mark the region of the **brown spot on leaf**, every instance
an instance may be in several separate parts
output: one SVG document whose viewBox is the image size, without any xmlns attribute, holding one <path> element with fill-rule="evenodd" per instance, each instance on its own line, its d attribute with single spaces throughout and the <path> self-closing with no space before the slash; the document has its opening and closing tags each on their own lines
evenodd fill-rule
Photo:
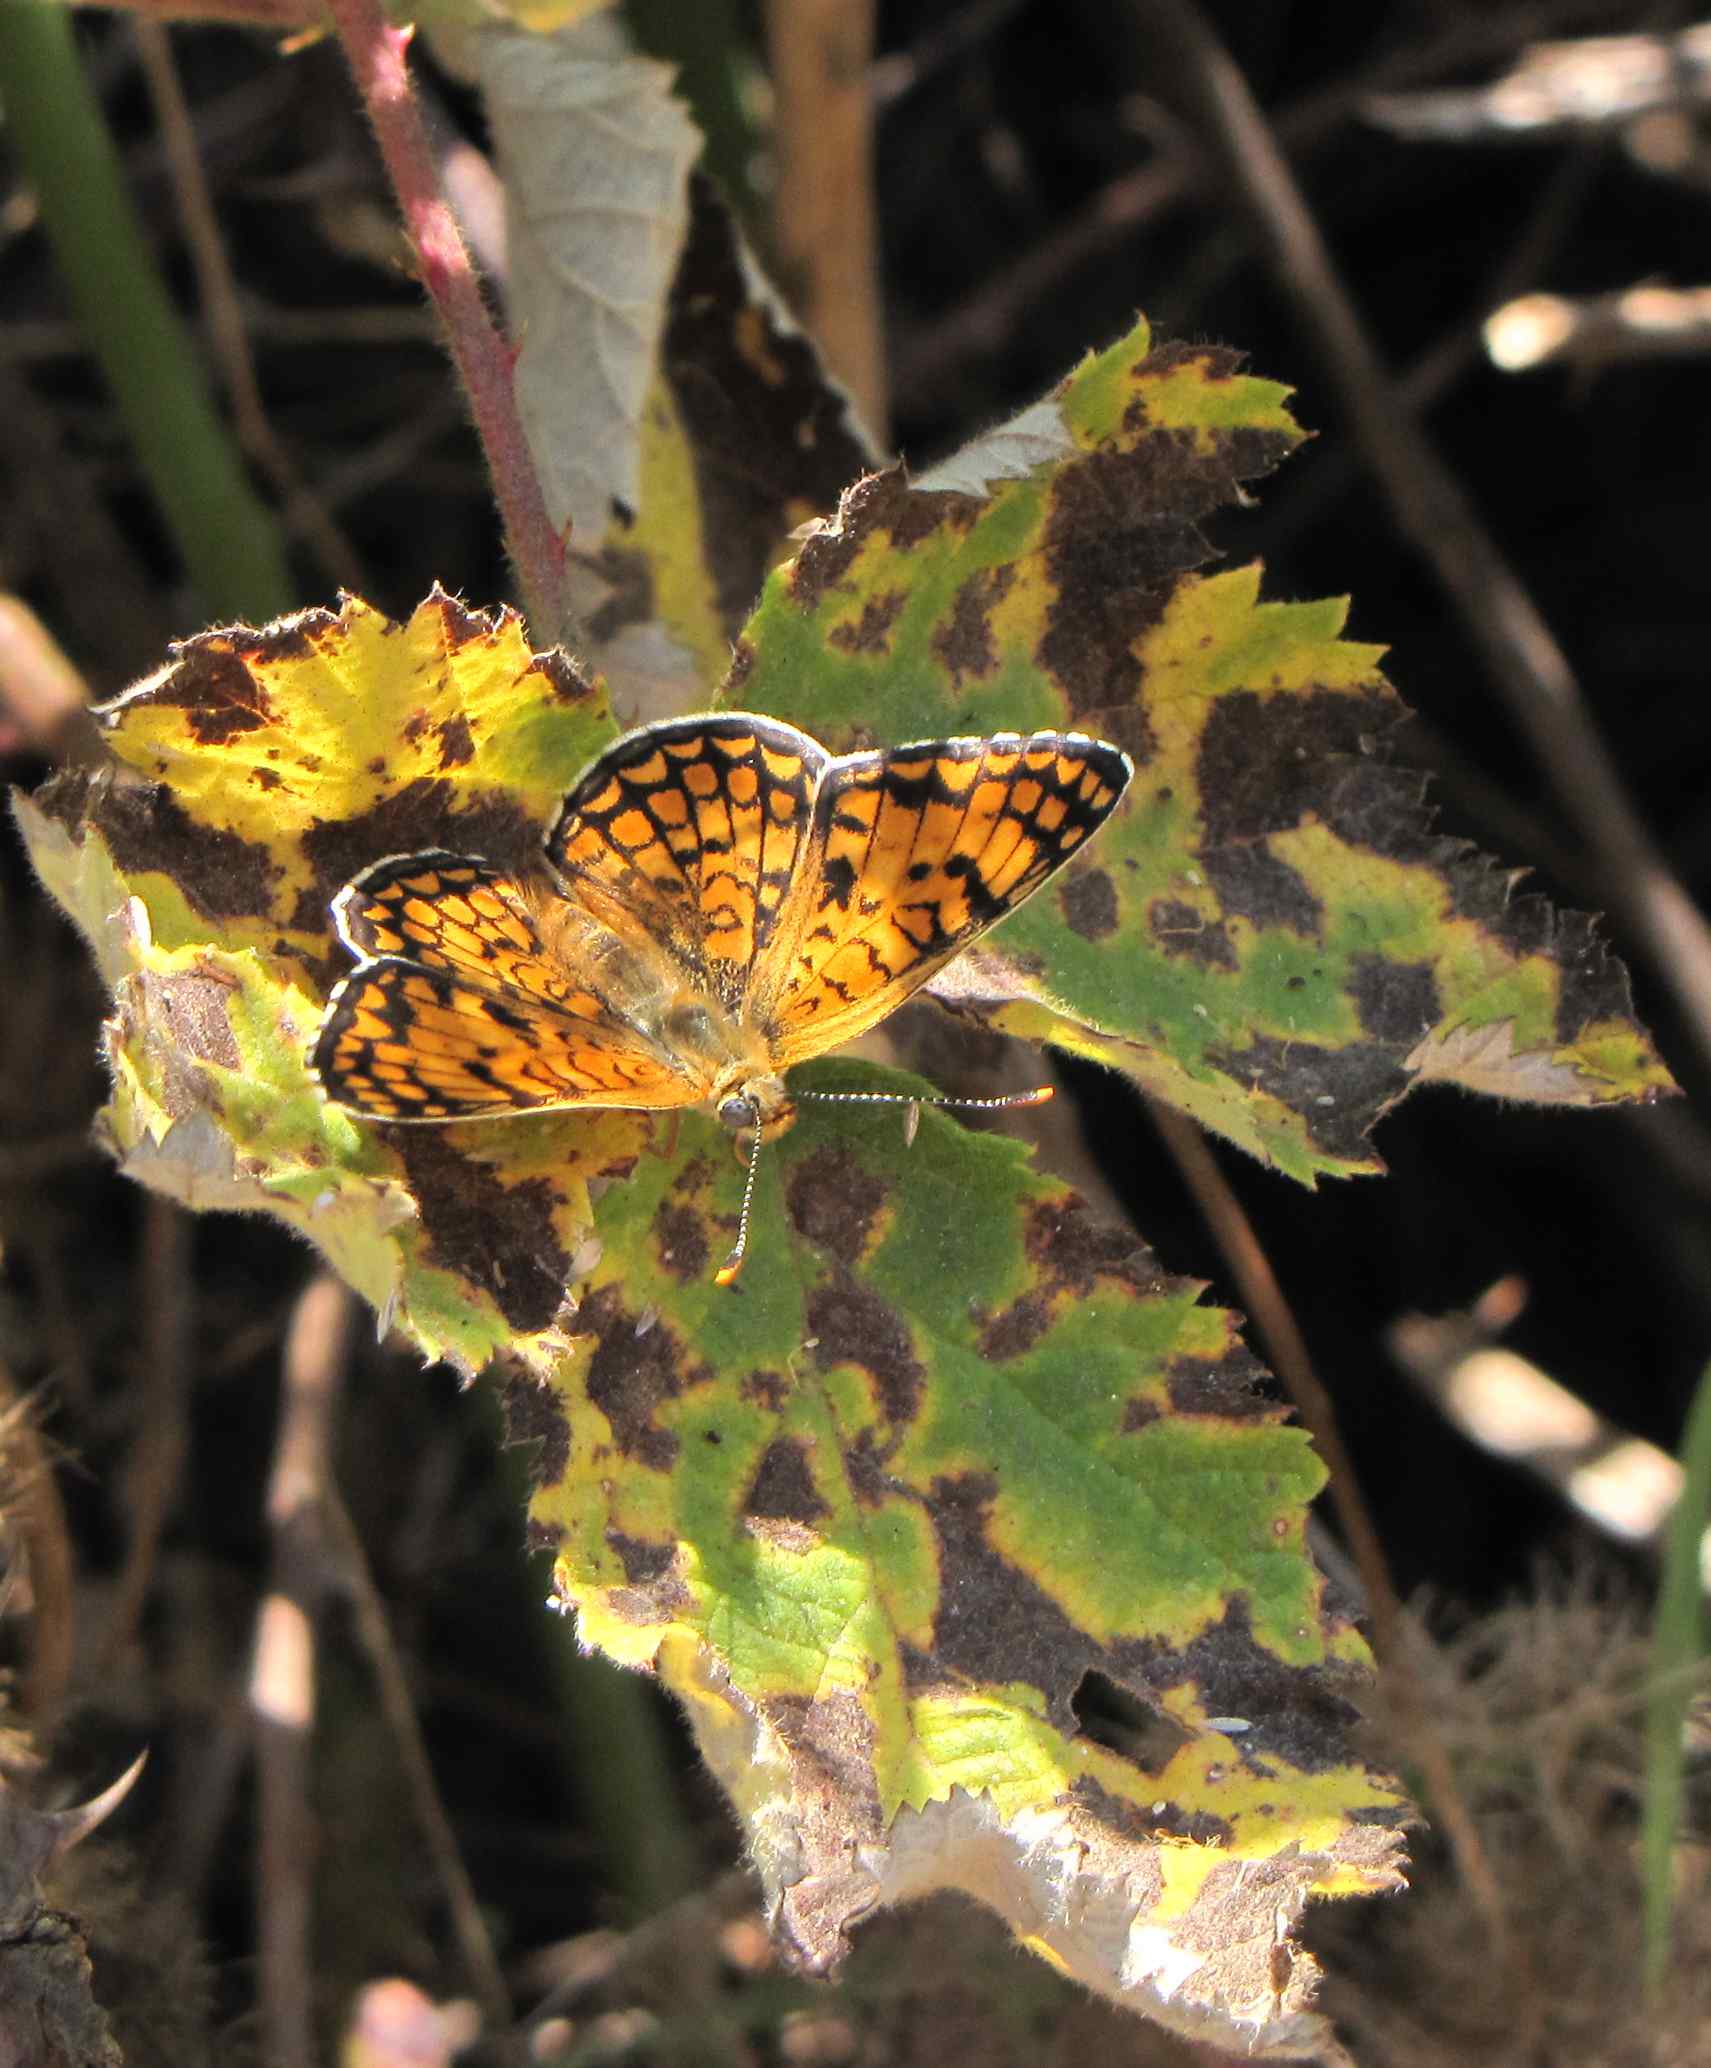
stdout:
<svg viewBox="0 0 1711 2068">
<path fill-rule="evenodd" d="M 1156 1402 L 1146 1397 L 1137 1395 L 1129 1398 L 1125 1403 L 1120 1424 L 1120 1433 L 1127 1434 L 1135 1433 L 1160 1419 L 1162 1411 Z"/>
<path fill-rule="evenodd" d="M 897 1312 L 875 1293 L 841 1274 L 838 1280 L 816 1289 L 809 1298 L 809 1333 L 816 1338 L 815 1360 L 822 1371 L 847 1363 L 869 1371 L 875 1379 L 880 1410 L 894 1426 L 911 1422 L 918 1410 L 925 1375 L 904 1322 Z"/>
<path fill-rule="evenodd" d="M 745 1374 L 739 1389 L 740 1397 L 746 1402 L 757 1405 L 774 1414 L 782 1412 L 790 1396 L 791 1385 L 785 1374 L 774 1369 L 756 1368 Z"/>
<path fill-rule="evenodd" d="M 1191 904 L 1158 897 L 1148 907 L 1148 924 L 1155 941 L 1166 954 L 1193 962 L 1201 967 L 1231 970 L 1238 968 L 1239 958 L 1222 920 L 1210 919 Z"/>
<path fill-rule="evenodd" d="M 1261 1362 L 1241 1346 L 1234 1346 L 1217 1360 L 1178 1355 L 1168 1360 L 1166 1382 L 1171 1409 L 1178 1414 L 1276 1422 L 1283 1418 L 1283 1410 L 1262 1391 L 1268 1376 Z"/>
<path fill-rule="evenodd" d="M 1367 1676 L 1356 1666 L 1336 1661 L 1305 1665 L 1289 1664 L 1256 1642 L 1245 1597 L 1234 1596 L 1220 1621 L 1179 1650 L 1150 1640 L 1132 1640 L 1113 1646 L 1108 1672 L 1140 1693 L 1192 1686 L 1206 1714 L 1244 1718 L 1253 1728 L 1234 1740 L 1245 1764 L 1271 1754 L 1308 1773 L 1330 1771 L 1350 1759 L 1349 1732 L 1360 1716 L 1354 1698 L 1367 1683 Z"/>
<path fill-rule="evenodd" d="M 658 1256 L 663 1267 L 681 1282 L 700 1280 L 707 1274 L 711 1254 L 706 1225 L 701 1215 L 668 1196 L 661 1203 L 654 1217 L 653 1234 Z"/>
<path fill-rule="evenodd" d="M 1320 938 L 1324 909 L 1301 875 L 1261 842 L 1221 847 L 1203 846 L 1198 855 L 1202 871 L 1227 914 L 1247 919 L 1257 929 L 1284 928 L 1309 941 Z"/>
<path fill-rule="evenodd" d="M 531 1515 L 525 1519 L 525 1545 L 528 1552 L 556 1554 L 564 1542 L 567 1533 L 563 1524 Z"/>
<path fill-rule="evenodd" d="M 446 646 L 450 651 L 473 643 L 494 644 L 509 625 L 520 622 L 517 613 L 508 606 L 502 605 L 491 611 L 473 608 L 446 590 L 436 581 L 423 607 L 434 611 L 439 617 Z"/>
<path fill-rule="evenodd" d="M 1169 1289 L 1170 1283 L 1159 1271 L 1149 1250 L 1129 1230 L 1095 1221 L 1080 1196 L 1071 1194 L 1039 1202 L 1029 1212 L 1024 1239 L 1028 1258 L 1048 1281 L 1052 1291 L 1066 1290 L 1080 1298 L 1090 1294 L 1103 1277 L 1147 1295 Z"/>
<path fill-rule="evenodd" d="M 169 1030 L 175 1047 L 185 1056 L 233 1070 L 241 1068 L 242 1058 L 227 1015 L 234 985 L 230 978 L 193 972 L 147 977 L 152 1003 Z"/>
<path fill-rule="evenodd" d="M 609 1525 L 604 1532 L 605 1541 L 621 1561 L 627 1580 L 634 1586 L 647 1585 L 660 1579 L 673 1568 L 676 1557 L 675 1542 L 650 1540 L 630 1536 Z"/>
<path fill-rule="evenodd" d="M 1136 1846 L 1149 1850 L 1165 1838 L 1211 1847 L 1228 1845 L 1236 1835 L 1233 1823 L 1205 1809 L 1188 1809 L 1168 1800 L 1148 1806 L 1145 1810 L 1107 1791 L 1089 1774 L 1075 1780 L 1069 1791 L 1072 1800 L 1100 1826 Z"/>
<path fill-rule="evenodd" d="M 261 683 L 246 664 L 246 656 L 268 657 L 253 637 L 221 630 L 203 633 L 177 646 L 178 661 L 139 702 L 184 709 L 187 729 L 200 744 L 214 747 L 242 734 L 259 730 L 273 723 L 276 717 Z M 133 704 L 109 712 L 108 724 L 121 728 Z"/>
<path fill-rule="evenodd" d="M 931 643 L 933 653 L 950 675 L 954 692 L 963 693 L 965 677 L 976 680 L 993 672 L 999 660 L 990 622 L 994 608 L 1015 583 L 1015 564 L 1008 563 L 977 571 L 960 584 L 948 616 L 934 634 Z"/>
<path fill-rule="evenodd" d="M 527 875 L 539 868 L 542 829 L 504 790 L 462 791 L 439 777 L 423 777 L 410 782 L 363 813 L 345 819 L 316 823 L 304 833 L 301 846 L 315 873 L 315 881 L 300 896 L 289 923 L 305 931 L 327 927 L 326 907 L 340 888 L 367 865 L 382 857 L 439 847 Z"/>
<path fill-rule="evenodd" d="M 440 742 L 439 766 L 441 771 L 468 764 L 474 758 L 474 745 L 472 731 L 467 717 L 461 713 L 440 723 L 435 729 Z"/>
<path fill-rule="evenodd" d="M 740 694 L 753 672 L 756 662 L 756 653 L 752 641 L 741 637 L 734 642 L 731 661 L 720 690 L 721 697 L 728 706 L 740 703 Z"/>
<path fill-rule="evenodd" d="M 882 1445 L 874 1429 L 864 1427 L 842 1452 L 847 1480 L 858 1504 L 870 1509 L 877 1509 L 901 1489 L 888 1473 L 886 1464 L 891 1450 Z"/>
<path fill-rule="evenodd" d="M 1241 1051 L 1208 1048 L 1207 1059 L 1250 1092 L 1270 1094 L 1301 1117 L 1311 1140 L 1328 1154 L 1342 1159 L 1367 1160 L 1373 1155 L 1366 1138 L 1375 1120 L 1407 1090 L 1410 1080 L 1393 1048 L 1353 1041 L 1338 1047 L 1323 1047 L 1297 1040 L 1258 1035 Z"/>
<path fill-rule="evenodd" d="M 1000 1362 L 1026 1353 L 1046 1334 L 1052 1319 L 1050 1302 L 1037 1291 L 1024 1295 L 989 1321 L 983 1330 L 979 1344 L 980 1355 L 991 1361 Z"/>
<path fill-rule="evenodd" d="M 195 821 L 165 786 L 126 784 L 111 787 L 94 802 L 92 816 L 122 873 L 158 871 L 170 877 L 194 908 L 212 920 L 270 916 L 281 870 L 264 844 Z M 317 924 L 327 925 L 324 911 Z"/>
<path fill-rule="evenodd" d="M 781 1437 L 770 1444 L 762 1457 L 744 1500 L 743 1511 L 746 1516 L 810 1525 L 824 1518 L 830 1511 L 815 1484 L 806 1443 L 797 1437 Z"/>
<path fill-rule="evenodd" d="M 1098 1645 L 1021 1569 L 997 1552 L 986 1538 L 985 1516 L 997 1494 L 997 1483 L 990 1475 L 970 1474 L 933 1480 L 929 1512 L 940 1543 L 940 1593 L 932 1646 L 937 1665 L 979 1683 L 1025 1682 L 1046 1692 L 1050 1719 L 1066 1733 L 1076 1728 L 1071 1696 L 1084 1670 L 1098 1658 Z"/>
<path fill-rule="evenodd" d="M 691 1386 L 709 1382 L 713 1373 L 704 1365 L 690 1365 L 687 1349 L 663 1317 L 641 1334 L 637 1333 L 638 1314 L 625 1306 L 617 1286 L 603 1286 L 580 1309 L 580 1325 L 599 1337 L 586 1380 L 587 1396 L 608 1420 L 616 1448 L 654 1471 L 667 1471 L 676 1460 L 680 1439 L 656 1420 L 659 1408 Z"/>
<path fill-rule="evenodd" d="M 582 674 L 573 660 L 562 648 L 553 647 L 532 656 L 518 683 L 519 694 L 527 695 L 532 687 L 531 678 L 540 678 L 557 702 L 569 705 L 589 701 L 596 693 L 594 685 Z"/>
<path fill-rule="evenodd" d="M 1351 957 L 1347 987 L 1355 1004 L 1362 1029 L 1371 1039 L 1408 1051 L 1439 1022 L 1443 1012 L 1434 971 L 1428 962 L 1400 963 L 1378 954 Z"/>
<path fill-rule="evenodd" d="M 889 649 L 889 634 L 907 599 L 905 590 L 895 589 L 870 598 L 864 604 L 860 618 L 855 624 L 844 623 L 834 627 L 827 633 L 827 643 L 838 650 L 853 654 L 885 654 Z"/>
<path fill-rule="evenodd" d="M 571 1263 L 554 1230 L 553 1215 L 559 1200 L 550 1183 L 541 1176 L 505 1185 L 490 1167 L 463 1153 L 442 1129 L 407 1126 L 390 1132 L 388 1139 L 401 1155 L 409 1188 L 417 1204 L 429 1261 L 461 1276 L 489 1297 L 513 1331 L 533 1335 L 550 1324 L 565 1298 Z"/>
<path fill-rule="evenodd" d="M 530 1487 L 536 1490 L 559 1485 L 568 1470 L 572 1453 L 571 1425 L 558 1394 L 550 1387 L 526 1373 L 514 1370 L 507 1375 L 501 1394 L 505 1446 L 533 1450 L 527 1468 Z"/>
<path fill-rule="evenodd" d="M 1108 872 L 1100 868 L 1087 868 L 1072 873 L 1061 882 L 1057 895 L 1066 922 L 1074 932 L 1089 940 L 1105 939 L 1116 931 L 1119 923 L 1119 907 L 1114 883 Z"/>
<path fill-rule="evenodd" d="M 835 1147 L 815 1150 L 794 1167 L 787 1186 L 786 1203 L 792 1226 L 806 1241 L 852 1267 L 869 1247 L 875 1221 L 887 1198 L 887 1185 L 864 1170 L 847 1148 Z"/>
<path fill-rule="evenodd" d="M 847 404 L 826 379 L 807 335 L 781 326 L 770 308 L 752 298 L 728 212 L 710 181 L 697 173 L 690 180 L 690 219 L 661 337 L 661 369 L 674 398 L 691 462 L 719 615 L 728 634 L 734 635 L 747 616 L 788 531 L 810 513 L 832 509 L 841 491 L 871 463 L 850 422 Z"/>
</svg>

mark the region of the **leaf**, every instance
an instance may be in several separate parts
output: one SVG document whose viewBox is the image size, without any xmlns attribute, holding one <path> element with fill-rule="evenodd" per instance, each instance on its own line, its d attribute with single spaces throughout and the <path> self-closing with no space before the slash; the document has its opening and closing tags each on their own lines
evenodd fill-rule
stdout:
<svg viewBox="0 0 1711 2068">
<path fill-rule="evenodd" d="M 644 405 L 654 374 L 658 337 L 687 219 L 686 180 L 701 143 L 685 110 L 671 96 L 672 67 L 631 53 L 616 19 L 598 16 L 546 37 L 495 27 L 479 40 L 480 73 L 506 190 L 512 330 L 518 339 L 517 394 L 553 522 L 590 541 L 603 536 L 616 501 L 633 511 L 640 500 L 639 440 Z"/>
<path fill-rule="evenodd" d="M 544 1118 L 495 1129 L 373 1130 L 326 1102 L 307 1057 L 331 984 L 350 965 L 327 916 L 331 896 L 365 861 L 450 839 L 497 860 L 532 861 L 563 791 L 613 730 L 604 702 L 560 655 L 531 656 L 514 613 L 476 614 L 438 590 L 402 625 L 350 598 L 338 614 L 309 610 L 257 631 L 243 626 L 200 634 L 105 713 L 114 753 L 149 780 L 63 778 L 16 809 L 42 879 L 90 939 L 115 1000 L 106 1042 L 115 1083 L 102 1123 L 126 1170 L 190 1206 L 265 1209 L 295 1227 L 424 1352 L 473 1373 L 503 1348 L 544 1369 L 561 1350 L 574 1262 L 592 1224 L 588 1186 L 624 1174 L 650 1139 L 649 1118 L 605 1112 L 573 1131 Z"/>
<path fill-rule="evenodd" d="M 1308 1897 L 1394 1886 L 1401 1799 L 1345 1743 L 1367 1656 L 1304 1554 L 1305 1508 L 1324 1477 L 1304 1435 L 1258 1394 L 1231 1316 L 1199 1304 L 1199 1286 L 1165 1277 L 1135 1237 L 1095 1223 L 1069 1188 L 1032 1174 L 1016 1144 L 973 1134 L 927 1109 L 912 1149 L 896 1123 L 814 1108 L 763 1160 L 749 1267 L 730 1295 L 708 1276 L 733 1227 L 743 1174 L 716 1126 L 689 1117 L 675 1155 L 651 1158 L 595 1209 L 604 1252 L 584 1293 L 575 1344 L 546 1387 L 520 1380 L 509 1395 L 519 1434 L 538 1447 L 534 1527 L 557 1551 L 557 1584 L 587 1643 L 657 1671 L 684 1697 L 704 1752 L 738 1805 L 785 1937 L 813 1970 L 837 1960 L 848 1924 L 875 1905 L 955 1886 L 981 1898 L 1091 1987 L 1226 2043 L 1319 2033 L 1286 1932 Z M 1139 1705 L 1131 1741 L 1090 1734 L 1076 1709 L 1090 1674 Z M 846 1062 L 797 1073 L 813 1089 L 909 1088 L 912 1082 Z"/>
<path fill-rule="evenodd" d="M 515 618 L 472 614 L 438 593 L 401 626 L 362 606 L 200 636 L 106 714 L 123 773 L 91 784 L 63 778 L 19 816 L 45 878 L 97 945 L 115 992 L 105 1132 L 134 1176 L 194 1205 L 267 1210 L 305 1235 L 421 1350 L 470 1370 L 509 1352 L 514 1427 L 536 1446 L 544 1489 L 534 1505 L 585 1641 L 656 1671 L 686 1699 L 712 1765 L 731 1789 L 793 1945 L 814 1966 L 830 1963 L 862 1908 L 940 1887 L 970 1888 L 1091 1985 L 1198 2029 L 1283 2046 L 1321 2029 L 1306 2007 L 1312 1970 L 1277 1941 L 1308 1898 L 1390 1885 L 1401 1800 L 1343 1742 L 1367 1660 L 1304 1553 L 1304 1512 L 1323 1475 L 1303 1436 L 1257 1394 L 1231 1319 L 1161 1275 L 1134 1236 L 1095 1225 L 1065 1186 L 1031 1174 L 1019 1149 L 927 1113 L 910 1149 L 898 1116 L 818 1108 L 762 1160 L 749 1262 L 734 1291 L 711 1277 L 735 1230 L 745 1174 L 726 1133 L 703 1113 L 549 1115 L 454 1127 L 371 1127 L 326 1102 L 307 1057 L 330 983 L 344 969 L 324 909 L 342 871 L 426 840 L 515 855 L 534 845 L 578 758 L 610 734 L 603 702 L 565 664 L 528 657 Z M 920 1090 L 919 1082 L 845 1063 L 804 1072 L 808 1087 Z M 1112 1733 L 1081 1716 L 1092 1691 L 1137 1705 Z"/>
<path fill-rule="evenodd" d="M 1437 1080 L 1527 1100 L 1588 1105 L 1658 1096 L 1672 1081 L 1632 1014 L 1625 974 L 1582 918 L 1512 894 L 1512 875 L 1431 828 L 1420 777 L 1389 764 L 1389 739 L 1404 709 L 1378 670 L 1379 649 L 1343 640 L 1344 604 L 1262 602 L 1257 564 L 1208 575 L 1201 521 L 1299 441 L 1279 386 L 1241 375 L 1230 352 L 1152 343 L 1145 324 L 1071 374 L 1048 398 L 914 486 L 899 468 L 864 479 L 766 586 L 720 694 L 726 703 L 786 718 L 834 744 L 1065 724 L 1117 741 L 1136 761 L 1136 780 L 1095 850 L 933 986 L 1006 1030 L 1098 1059 L 1295 1177 L 1381 1168 L 1365 1137 L 1377 1116 L 1419 1080 Z"/>
<path fill-rule="evenodd" d="M 570 574 L 586 646 L 631 721 L 694 709 L 728 661 L 730 644 L 791 530 L 828 508 L 872 457 L 842 395 L 826 380 L 813 349 L 761 277 L 709 181 L 690 172 L 701 142 L 670 91 L 671 68 L 631 53 L 617 24 L 597 20 L 547 39 L 492 29 L 478 43 L 489 115 L 506 180 L 518 403 L 554 524 L 571 526 Z"/>
</svg>

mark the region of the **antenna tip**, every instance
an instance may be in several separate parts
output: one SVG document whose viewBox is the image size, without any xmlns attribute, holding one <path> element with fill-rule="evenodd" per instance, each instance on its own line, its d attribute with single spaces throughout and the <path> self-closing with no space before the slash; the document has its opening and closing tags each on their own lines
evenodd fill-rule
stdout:
<svg viewBox="0 0 1711 2068">
<path fill-rule="evenodd" d="M 1037 1088 L 1031 1092 L 1022 1096 L 1021 1103 L 1027 1106 L 1038 1106 L 1049 1102 L 1055 1097 L 1055 1086 L 1045 1085 Z"/>
<path fill-rule="evenodd" d="M 743 1251 L 735 1248 L 726 1258 L 714 1274 L 714 1284 L 721 1286 L 726 1286 L 732 1283 L 740 1271 L 743 1260 Z"/>
</svg>

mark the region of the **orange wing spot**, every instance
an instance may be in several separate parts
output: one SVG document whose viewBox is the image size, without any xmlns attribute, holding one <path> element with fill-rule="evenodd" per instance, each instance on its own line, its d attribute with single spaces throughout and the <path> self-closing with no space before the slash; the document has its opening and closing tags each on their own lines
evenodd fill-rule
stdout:
<svg viewBox="0 0 1711 2068">
<path fill-rule="evenodd" d="M 1036 826 L 1045 832 L 1054 832 L 1063 822 L 1067 813 L 1067 801 L 1060 796 L 1052 796 L 1041 805 L 1036 815 Z"/>
<path fill-rule="evenodd" d="M 1084 839 L 1087 829 L 1079 824 L 1072 824 L 1064 830 L 1059 843 L 1060 847 L 1066 852 L 1080 843 Z"/>
<path fill-rule="evenodd" d="M 639 808 L 632 807 L 612 821 L 609 830 L 611 839 L 620 846 L 633 851 L 645 846 L 653 839 L 653 825 L 647 814 Z"/>
<path fill-rule="evenodd" d="M 771 816 L 781 824 L 790 823 L 797 814 L 799 801 L 796 795 L 781 788 L 770 793 L 768 802 Z"/>
<path fill-rule="evenodd" d="M 756 742 L 752 734 L 727 737 L 714 734 L 710 736 L 711 744 L 733 761 L 744 759 L 755 751 Z"/>
<path fill-rule="evenodd" d="M 603 815 L 615 809 L 622 800 L 624 792 L 617 779 L 613 777 L 597 795 L 585 801 L 583 808 L 588 813 Z"/>
<path fill-rule="evenodd" d="M 426 872 L 419 876 L 401 879 L 401 887 L 407 891 L 426 898 L 438 897 L 441 887 L 439 875 L 435 872 Z"/>
<path fill-rule="evenodd" d="M 438 902 L 438 910 L 447 919 L 466 929 L 474 925 L 476 918 L 475 910 L 464 896 L 455 893 L 449 896 L 443 896 Z"/>
<path fill-rule="evenodd" d="M 977 759 L 963 760 L 946 754 L 936 764 L 938 777 L 948 791 L 957 797 L 965 796 L 972 786 L 979 772 L 980 765 Z"/>
<path fill-rule="evenodd" d="M 1042 786 L 1037 782 L 1022 778 L 1014 784 L 1011 794 L 1012 807 L 1019 813 L 1025 815 L 1032 814 L 1038 806 L 1043 795 Z"/>
<path fill-rule="evenodd" d="M 934 757 L 926 756 L 905 762 L 897 760 L 888 762 L 886 772 L 888 777 L 911 782 L 918 781 L 935 766 Z"/>
<path fill-rule="evenodd" d="M 761 757 L 768 774 L 776 784 L 790 784 L 800 780 L 803 764 L 801 757 L 772 749 L 762 745 Z"/>
<path fill-rule="evenodd" d="M 1032 750 L 1024 756 L 1024 765 L 1032 772 L 1038 774 L 1051 770 L 1057 780 L 1062 781 L 1064 777 L 1064 762 L 1055 749 L 1047 747 Z"/>
<path fill-rule="evenodd" d="M 684 787 L 697 799 L 706 799 L 716 794 L 719 787 L 717 772 L 704 761 L 700 760 L 684 768 L 682 778 Z"/>
<path fill-rule="evenodd" d="M 986 887 L 991 895 L 1007 900 L 1019 882 L 1039 862 L 1040 850 L 1038 842 L 1026 837 L 1017 840 L 1011 855 L 986 875 Z"/>
<path fill-rule="evenodd" d="M 404 1077 L 390 1088 L 396 1096 L 412 1103 L 421 1104 L 428 1100 L 429 1093 L 423 1086 Z"/>
<path fill-rule="evenodd" d="M 668 740 L 663 743 L 664 751 L 671 759 L 681 762 L 686 762 L 699 758 L 703 750 L 702 743 L 699 739 L 691 738 Z"/>
<path fill-rule="evenodd" d="M 984 772 L 986 776 L 1004 778 L 1013 773 L 1021 759 L 1019 751 L 1009 750 L 989 751 L 984 760 Z"/>
<path fill-rule="evenodd" d="M 728 778 L 729 795 L 737 804 L 747 806 L 754 803 L 759 793 L 759 778 L 752 766 L 744 765 L 732 769 Z"/>
<path fill-rule="evenodd" d="M 663 753 L 656 750 L 647 760 L 630 764 L 625 771 L 625 777 L 630 784 L 651 787 L 665 780 L 669 771 Z"/>
<path fill-rule="evenodd" d="M 649 807 L 655 818 L 667 828 L 674 829 L 686 826 L 688 822 L 688 805 L 680 791 L 671 787 L 662 787 L 649 799 Z"/>
</svg>

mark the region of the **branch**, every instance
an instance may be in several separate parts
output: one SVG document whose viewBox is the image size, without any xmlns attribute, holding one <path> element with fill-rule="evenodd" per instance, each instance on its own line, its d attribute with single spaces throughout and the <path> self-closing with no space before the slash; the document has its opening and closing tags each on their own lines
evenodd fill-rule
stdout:
<svg viewBox="0 0 1711 2068">
<path fill-rule="evenodd" d="M 482 442 L 506 538 L 537 645 L 554 643 L 568 632 L 564 542 L 552 526 L 515 400 L 513 355 L 490 315 L 463 239 L 436 173 L 423 118 L 411 91 L 405 55 L 412 31 L 390 27 L 377 0 L 331 0 L 331 10 L 401 211 L 424 288 L 438 312 Z"/>
</svg>

